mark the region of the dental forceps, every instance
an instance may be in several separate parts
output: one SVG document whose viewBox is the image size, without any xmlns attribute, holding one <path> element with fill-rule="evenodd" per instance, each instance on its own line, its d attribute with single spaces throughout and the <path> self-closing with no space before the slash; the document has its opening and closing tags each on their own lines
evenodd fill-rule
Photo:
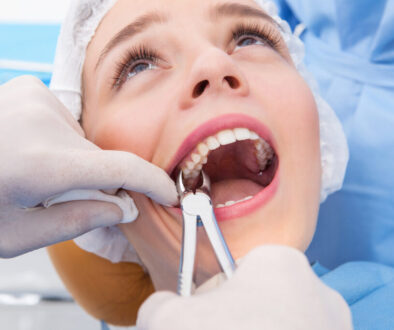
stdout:
<svg viewBox="0 0 394 330">
<path fill-rule="evenodd" d="M 194 263 L 196 251 L 197 235 L 197 226 L 202 223 L 220 265 L 227 278 L 230 278 L 235 270 L 235 263 L 221 232 L 216 220 L 210 196 L 210 181 L 208 176 L 202 170 L 202 185 L 194 191 L 185 188 L 183 181 L 183 175 L 182 170 L 178 176 L 177 185 L 178 192 L 180 196 L 180 202 L 183 218 L 183 229 L 182 242 L 178 280 L 178 293 L 182 296 L 190 296 L 192 291 L 194 267 Z"/>
</svg>

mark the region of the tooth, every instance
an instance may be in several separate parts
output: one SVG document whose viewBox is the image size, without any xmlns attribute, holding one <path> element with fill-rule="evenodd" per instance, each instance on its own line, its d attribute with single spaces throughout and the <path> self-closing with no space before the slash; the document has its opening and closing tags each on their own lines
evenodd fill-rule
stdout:
<svg viewBox="0 0 394 330">
<path fill-rule="evenodd" d="M 193 170 L 193 169 L 195 165 L 195 163 L 191 161 L 187 161 L 186 164 L 187 169 L 192 170 Z"/>
<path fill-rule="evenodd" d="M 203 156 L 207 156 L 209 152 L 209 150 L 208 146 L 204 143 L 199 143 L 197 147 L 198 152 Z"/>
<path fill-rule="evenodd" d="M 214 150 L 220 147 L 220 143 L 218 141 L 215 137 L 209 137 L 206 141 L 207 145 L 210 150 Z"/>
<path fill-rule="evenodd" d="M 233 131 L 236 138 L 239 141 L 250 139 L 250 131 L 246 128 L 235 128 Z"/>
<path fill-rule="evenodd" d="M 264 148 L 262 141 L 263 140 L 258 139 L 260 140 L 255 141 L 255 148 L 260 151 L 261 150 Z"/>
<path fill-rule="evenodd" d="M 261 170 L 265 170 L 267 163 L 267 159 L 264 158 L 264 159 L 258 157 L 258 164 Z"/>
<path fill-rule="evenodd" d="M 201 160 L 202 164 L 206 164 L 208 159 L 207 157 L 203 157 L 202 162 Z"/>
<path fill-rule="evenodd" d="M 221 145 L 225 145 L 230 144 L 236 142 L 236 139 L 234 134 L 232 130 L 223 130 L 217 134 L 217 138 Z"/>
<path fill-rule="evenodd" d="M 261 139 L 260 138 L 255 132 L 251 131 L 250 132 L 250 139 L 255 140 Z"/>
<path fill-rule="evenodd" d="M 262 150 L 258 150 L 256 154 L 257 155 L 257 159 L 258 158 L 261 160 L 263 160 L 267 158 L 267 154 L 266 152 Z"/>
<path fill-rule="evenodd" d="M 225 206 L 229 206 L 242 202 L 252 199 L 255 196 L 248 196 L 240 200 L 236 201 L 228 201 L 224 203 L 226 204 L 218 204 L 214 207 L 218 208 L 225 207 Z"/>
<path fill-rule="evenodd" d="M 267 151 L 271 149 L 272 151 L 272 149 L 269 145 L 269 144 L 264 141 L 263 141 L 261 145 L 263 146 L 261 147 Z"/>
<path fill-rule="evenodd" d="M 186 176 L 188 176 L 191 172 L 189 169 L 185 168 L 186 169 L 182 169 L 183 174 Z"/>
<path fill-rule="evenodd" d="M 273 155 L 273 151 L 270 145 L 264 140 L 260 138 L 259 139 L 255 141 L 256 155 L 256 159 L 257 157 L 258 164 L 261 170 L 265 170 L 270 159 L 272 159 Z"/>
<path fill-rule="evenodd" d="M 198 164 L 195 168 L 195 170 L 201 171 L 200 170 L 202 169 L 203 165 L 202 164 Z"/>
<path fill-rule="evenodd" d="M 201 161 L 201 156 L 199 154 L 193 153 L 191 156 L 192 161 L 195 163 L 199 163 L 200 159 Z"/>
<path fill-rule="evenodd" d="M 195 178 L 199 175 L 200 172 L 199 171 L 195 171 L 195 170 L 190 173 L 190 178 L 194 179 Z"/>
</svg>

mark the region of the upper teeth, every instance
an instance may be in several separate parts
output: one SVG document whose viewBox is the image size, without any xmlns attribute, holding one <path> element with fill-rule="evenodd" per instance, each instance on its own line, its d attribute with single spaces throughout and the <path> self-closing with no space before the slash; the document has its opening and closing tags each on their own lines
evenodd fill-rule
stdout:
<svg viewBox="0 0 394 330">
<path fill-rule="evenodd" d="M 235 128 L 233 129 L 227 129 L 220 131 L 214 135 L 206 138 L 201 142 L 197 146 L 185 160 L 181 163 L 181 168 L 186 179 L 192 179 L 198 177 L 203 165 L 207 163 L 207 158 L 209 153 L 223 145 L 231 144 L 237 141 L 250 140 L 254 140 L 256 159 L 261 170 L 264 170 L 273 156 L 274 152 L 268 143 L 257 134 L 254 132 L 246 128 Z"/>
</svg>

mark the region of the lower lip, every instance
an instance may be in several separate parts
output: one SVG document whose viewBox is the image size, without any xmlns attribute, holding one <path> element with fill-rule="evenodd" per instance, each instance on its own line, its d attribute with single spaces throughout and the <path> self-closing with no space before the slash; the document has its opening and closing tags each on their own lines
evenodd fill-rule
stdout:
<svg viewBox="0 0 394 330">
<path fill-rule="evenodd" d="M 272 198 L 276 191 L 279 183 L 279 166 L 276 171 L 275 175 L 271 183 L 265 188 L 252 198 L 246 201 L 231 205 L 219 208 L 215 208 L 214 211 L 217 221 L 221 222 L 247 216 L 263 206 Z M 179 216 L 183 215 L 181 209 L 177 207 L 172 207 L 167 209 L 171 212 Z"/>
</svg>

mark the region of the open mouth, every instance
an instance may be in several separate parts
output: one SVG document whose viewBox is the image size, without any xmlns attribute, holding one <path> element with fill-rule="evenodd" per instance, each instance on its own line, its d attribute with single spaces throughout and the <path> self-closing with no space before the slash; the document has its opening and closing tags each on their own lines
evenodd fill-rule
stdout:
<svg viewBox="0 0 394 330">
<path fill-rule="evenodd" d="M 252 128 L 230 120 L 227 126 L 233 126 L 222 129 L 223 125 L 218 125 L 221 129 L 204 136 L 193 144 L 171 172 L 171 177 L 175 180 L 180 171 L 183 171 L 185 183 L 188 188 L 192 189 L 199 185 L 200 174 L 202 170 L 209 176 L 211 183 L 211 197 L 215 209 L 229 209 L 239 204 L 245 204 L 252 200 L 263 191 L 267 189 L 273 181 L 278 168 L 279 160 L 271 141 L 270 135 L 265 128 L 256 130 Z M 254 119 L 254 126 L 256 126 L 256 120 Z M 260 134 L 261 130 L 265 131 Z"/>
</svg>

